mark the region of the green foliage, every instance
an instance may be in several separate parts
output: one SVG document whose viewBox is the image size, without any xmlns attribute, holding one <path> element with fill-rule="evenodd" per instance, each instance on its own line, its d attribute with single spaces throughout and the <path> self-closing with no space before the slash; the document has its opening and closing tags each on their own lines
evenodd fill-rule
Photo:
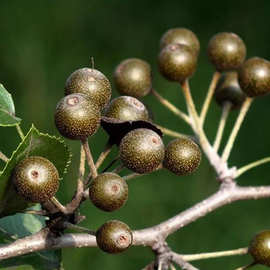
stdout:
<svg viewBox="0 0 270 270">
<path fill-rule="evenodd" d="M 45 225 L 45 217 L 36 216 L 31 214 L 15 214 L 17 215 L 7 217 L 0 219 L 0 239 L 1 243 L 7 243 L 15 240 L 35 233 L 41 230 Z M 60 268 L 61 253 L 60 249 L 56 251 L 45 251 L 32 253 L 28 255 L 18 257 L 9 259 L 3 261 L 0 266 L 0 270 L 9 269 L 21 269 L 28 270 L 32 269 L 39 270 L 51 270 Z M 37 205 L 31 209 L 35 210 L 39 210 L 41 206 Z M 20 266 L 20 268 L 17 267 Z"/>
<path fill-rule="evenodd" d="M 15 114 L 15 108 L 11 94 L 6 90 L 2 84 L 0 84 L 0 126 L 14 126 L 20 123 L 21 119 L 16 117 Z"/>
<path fill-rule="evenodd" d="M 20 143 L 18 147 L 13 153 L 10 159 L 3 170 L 0 175 L 0 215 L 1 217 L 12 214 L 25 209 L 30 206 L 29 202 L 26 202 L 23 198 L 19 197 L 13 187 L 11 179 L 13 169 L 17 163 L 26 157 L 31 156 L 41 156 L 46 158 L 52 162 L 58 170 L 60 178 L 62 178 L 70 162 L 71 155 L 67 147 L 61 139 L 51 136 L 47 134 L 40 133 L 33 125 L 21 143 Z"/>
</svg>

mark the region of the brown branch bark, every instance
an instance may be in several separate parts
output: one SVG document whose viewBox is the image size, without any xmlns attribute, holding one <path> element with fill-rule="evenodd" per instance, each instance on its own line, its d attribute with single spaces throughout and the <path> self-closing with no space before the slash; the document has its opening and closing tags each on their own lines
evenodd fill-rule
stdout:
<svg viewBox="0 0 270 270">
<path fill-rule="evenodd" d="M 163 242 L 166 237 L 179 229 L 212 212 L 218 208 L 239 200 L 256 199 L 270 197 L 270 186 L 252 187 L 242 187 L 238 186 L 233 182 L 230 184 L 221 185 L 220 190 L 206 199 L 166 221 L 163 222 L 155 226 L 141 230 L 137 230 L 133 232 L 134 240 L 133 245 L 151 246 L 154 250 L 159 243 Z M 55 235 L 51 235 L 48 229 L 45 229 L 40 232 L 7 245 L 2 245 L 0 248 L 0 260 L 42 250 L 72 247 L 96 247 L 96 241 L 94 236 L 87 234 L 65 234 L 59 237 L 55 237 Z"/>
</svg>

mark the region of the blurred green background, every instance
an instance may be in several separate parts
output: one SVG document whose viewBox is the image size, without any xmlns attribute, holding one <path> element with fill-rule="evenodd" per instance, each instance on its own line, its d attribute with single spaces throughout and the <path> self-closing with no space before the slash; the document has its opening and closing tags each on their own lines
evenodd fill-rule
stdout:
<svg viewBox="0 0 270 270">
<path fill-rule="evenodd" d="M 249 56 L 258 56 L 270 59 L 270 30 L 269 23 L 270 1 L 237 1 L 233 0 L 221 1 L 161 1 L 149 0 L 125 1 L 115 0 L 39 1 L 1 0 L 0 8 L 0 81 L 13 95 L 18 116 L 23 118 L 22 127 L 26 133 L 32 122 L 43 132 L 58 135 L 53 118 L 54 110 L 57 102 L 63 95 L 63 88 L 67 76 L 76 69 L 90 65 L 90 57 L 95 56 L 95 66 L 111 79 L 114 68 L 123 59 L 129 57 L 139 57 L 149 62 L 153 67 L 154 86 L 160 93 L 180 107 L 184 109 L 185 105 L 178 85 L 167 81 L 160 76 L 156 65 L 160 37 L 168 29 L 174 27 L 187 27 L 196 33 L 201 43 L 201 51 L 197 72 L 191 81 L 192 93 L 199 109 L 202 103 L 214 69 L 207 60 L 206 49 L 208 41 L 216 32 L 231 31 L 240 35 L 246 43 Z M 194 204 L 214 192 L 218 186 L 215 179 L 215 175 L 204 157 L 200 167 L 193 175 L 179 178 L 165 171 L 157 172 L 152 175 L 131 180 L 129 184 L 129 200 L 125 207 L 114 213 L 104 213 L 86 202 L 82 207 L 82 212 L 88 219 L 81 224 L 94 230 L 108 219 L 119 219 L 129 224 L 132 229 L 139 229 L 157 224 Z M 254 201 L 237 202 L 232 205 L 224 207 L 188 226 L 169 237 L 168 241 L 174 251 L 181 253 L 195 253 L 238 248 L 246 246 L 254 233 L 270 227 L 268 199 Z M 270 127 L 269 123 L 270 105 L 270 96 L 255 100 L 241 130 L 230 160 L 230 165 L 241 166 L 252 161 L 269 155 L 270 145 Z M 141 247 L 132 247 L 124 254 L 113 256 L 92 248 L 70 249 L 63 250 L 64 266 L 66 270 L 77 269 L 141 269 L 154 258 L 150 249 Z M 190 133 L 189 128 L 160 105 L 152 96 L 143 99 L 154 112 L 156 122 L 179 132 Z M 72 195 L 76 182 L 79 151 L 79 143 L 66 140 L 67 144 L 71 147 L 73 154 L 72 164 L 57 195 L 62 202 L 67 202 Z M 232 269 L 251 262 L 250 256 L 242 256 L 193 262 L 200 269 Z M 250 171 L 239 179 L 240 185 L 267 185 L 269 181 L 269 164 Z M 14 128 L 0 128 L 0 149 L 9 156 L 20 141 Z M 214 102 L 207 117 L 206 130 L 210 139 L 213 140 L 221 111 Z M 101 130 L 90 140 L 95 158 L 102 151 L 107 135 Z M 225 133 L 227 137 L 237 113 L 233 111 Z M 253 269 L 266 269 L 259 265 Z M 171 138 L 164 137 L 166 144 Z M 114 90 L 113 97 L 118 94 Z"/>
</svg>

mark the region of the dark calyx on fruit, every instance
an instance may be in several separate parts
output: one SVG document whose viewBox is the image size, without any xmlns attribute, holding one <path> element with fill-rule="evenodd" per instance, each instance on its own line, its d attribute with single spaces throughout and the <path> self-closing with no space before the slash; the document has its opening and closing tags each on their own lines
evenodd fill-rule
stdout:
<svg viewBox="0 0 270 270">
<path fill-rule="evenodd" d="M 123 95 L 134 96 L 132 97 L 140 98 L 147 95 L 150 91 L 152 87 L 152 83 L 151 68 L 149 64 L 145 61 L 140 59 L 135 58 L 131 58 L 123 61 L 116 67 L 114 74 L 114 78 L 116 87 L 120 94 Z"/>
<path fill-rule="evenodd" d="M 242 104 L 246 97 L 245 93 L 242 90 L 239 85 L 238 80 L 238 76 L 237 72 L 234 71 L 223 73 L 219 80 L 217 86 L 215 90 L 215 99 L 220 106 L 224 106 L 225 102 L 230 102 L 232 106 L 231 108 L 234 109 L 239 108 Z"/>
<path fill-rule="evenodd" d="M 71 94 L 61 99 L 56 108 L 55 115 L 55 123 L 58 130 L 63 136 L 72 139 L 76 139 L 81 140 L 86 138 L 94 134 L 97 130 L 100 124 L 101 115 L 99 107 L 95 105 L 94 101 L 93 101 L 82 94 Z"/>
<path fill-rule="evenodd" d="M 186 45 L 188 46 L 198 54 L 200 49 L 200 44 L 198 39 L 196 35 L 190 30 L 186 28 L 172 28 L 165 32 L 162 37 L 160 41 L 160 48 L 162 49 L 168 45 L 177 43 Z"/>
<path fill-rule="evenodd" d="M 111 85 L 109 81 L 105 75 L 99 71 L 95 69 L 89 68 L 82 68 L 73 72 L 68 78 L 65 85 L 65 95 L 67 95 L 75 93 L 79 93 L 84 94 L 92 100 L 97 105 L 102 109 L 109 101 L 111 97 Z"/>
<path fill-rule="evenodd" d="M 110 212 L 118 209 L 123 206 L 126 202 L 128 198 L 128 186 L 125 180 L 115 173 L 111 173 L 107 172 L 109 173 L 104 173 L 97 176 L 91 183 L 89 190 L 89 196 L 94 205 L 99 208 L 105 211 L 109 211 Z"/>
<path fill-rule="evenodd" d="M 113 254 L 122 252 L 129 248 L 130 245 L 132 244 L 133 238 L 132 232 L 128 226 L 124 223 L 120 221 L 116 220 L 111 220 L 102 225 L 97 231 L 96 234 L 96 239 L 98 247 L 105 252 Z"/>
<path fill-rule="evenodd" d="M 161 50 L 158 59 L 159 69 L 162 75 L 167 79 L 173 81 L 182 82 L 192 76 L 196 69 L 197 63 L 197 55 L 191 48 L 186 45 L 180 44 L 169 44 Z"/>
<path fill-rule="evenodd" d="M 270 231 L 268 230 L 258 233 L 253 239 L 252 239 L 249 245 L 249 252 L 253 258 L 256 263 L 264 265 L 270 266 Z"/>
<path fill-rule="evenodd" d="M 31 156 L 24 159 L 18 163 L 14 169 L 12 179 L 15 189 L 22 197 L 28 201 L 37 203 L 44 202 L 48 200 L 54 196 L 57 191 L 59 187 L 59 175 L 57 170 L 55 166 L 48 159 L 38 156 Z"/>
<path fill-rule="evenodd" d="M 139 128 L 140 129 L 135 129 L 126 134 L 121 141 L 119 149 L 120 158 L 123 163 L 125 167 L 138 173 L 147 173 L 151 172 L 159 167 L 163 160 L 164 156 L 164 145 L 160 136 L 155 132 L 149 129 Z"/>
<path fill-rule="evenodd" d="M 166 148 L 165 153 L 164 161 L 163 162 L 163 166 L 172 172 L 178 175 L 184 175 L 192 173 L 199 166 L 201 159 L 201 151 L 197 144 L 190 139 L 186 138 L 177 138 L 169 143 Z"/>
<path fill-rule="evenodd" d="M 270 62 L 262 58 L 257 57 L 253 57 L 245 61 L 241 67 L 238 71 L 238 78 L 240 86 L 245 93 L 250 97 L 252 97 L 264 95 L 270 92 Z"/>
<path fill-rule="evenodd" d="M 149 118 L 148 112 L 144 104 L 137 99 L 133 97 L 129 96 L 121 96 L 112 100 L 108 106 L 106 108 L 104 113 L 106 117 L 114 118 L 123 121 L 129 121 L 144 120 L 148 120 Z"/>
<path fill-rule="evenodd" d="M 244 43 L 242 39 L 237 35 L 233 33 L 222 32 L 217 34 L 213 36 L 209 42 L 207 52 L 208 50 L 208 56 L 210 60 L 215 67 L 219 71 L 225 71 L 234 70 L 240 67 L 245 59 L 246 55 L 246 48 Z"/>
</svg>

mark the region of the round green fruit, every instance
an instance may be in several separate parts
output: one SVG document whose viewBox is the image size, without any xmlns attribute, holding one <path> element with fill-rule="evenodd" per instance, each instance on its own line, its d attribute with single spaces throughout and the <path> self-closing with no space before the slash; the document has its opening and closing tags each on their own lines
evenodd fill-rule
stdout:
<svg viewBox="0 0 270 270">
<path fill-rule="evenodd" d="M 198 54 L 200 49 L 200 44 L 198 39 L 196 35 L 190 30 L 186 28 L 172 28 L 165 32 L 162 37 L 160 41 L 160 48 L 162 49 L 168 45 L 177 43 L 186 45 L 196 52 L 196 54 Z"/>
<path fill-rule="evenodd" d="M 101 120 L 100 110 L 91 99 L 88 99 L 85 95 L 76 93 L 78 94 L 73 94 L 63 97 L 57 105 L 55 113 L 55 124 L 57 128 L 61 135 L 70 139 L 81 140 L 86 139 L 87 137 L 92 135 L 96 132 L 100 125 L 100 118 Z"/>
<path fill-rule="evenodd" d="M 95 206 L 102 210 L 110 212 L 118 209 L 123 206 L 126 202 L 128 198 L 128 186 L 125 180 L 115 173 L 107 173 L 103 173 L 97 176 L 91 183 L 89 190 L 89 195 L 90 199 Z"/>
<path fill-rule="evenodd" d="M 186 175 L 191 173 L 196 170 L 200 163 L 201 159 L 201 151 L 197 144 L 190 139 L 186 138 L 177 138 L 169 143 L 166 148 L 165 153 L 164 161 L 163 162 L 163 166 L 169 170 L 177 175 Z"/>
<path fill-rule="evenodd" d="M 122 252 L 129 248 L 130 245 L 132 244 L 133 238 L 132 232 L 128 226 L 124 223 L 120 221 L 116 220 L 112 220 L 107 222 L 100 227 L 96 233 L 96 239 L 98 247 L 105 252 L 113 254 Z"/>
<path fill-rule="evenodd" d="M 163 160 L 164 156 L 164 145 L 159 135 L 155 132 L 149 129 L 143 128 L 138 128 L 140 129 L 135 129 L 127 133 L 121 140 L 119 150 L 120 158 L 125 167 L 131 170 L 142 174 L 151 172 L 159 167 Z"/>
<path fill-rule="evenodd" d="M 197 63 L 197 55 L 191 48 L 186 45 L 182 44 L 169 44 L 161 50 L 158 59 L 159 69 L 162 75 L 167 79 L 173 81 L 182 82 L 192 76 L 196 69 Z"/>
<path fill-rule="evenodd" d="M 149 64 L 145 61 L 137 58 L 132 58 L 122 61 L 116 68 L 114 74 L 114 78 L 116 87 L 120 94 L 123 95 L 134 96 L 132 97 L 140 98 L 147 95 L 150 91 L 152 87 L 152 83 L 151 68 Z"/>
<path fill-rule="evenodd" d="M 256 263 L 268 266 L 270 266 L 270 231 L 268 230 L 258 233 L 253 239 L 252 239 L 249 245 L 249 252 L 253 258 L 255 262 Z"/>
<path fill-rule="evenodd" d="M 145 120 L 149 120 L 149 117 L 148 112 L 144 104 L 137 99 L 133 97 L 129 96 L 121 96 L 112 100 L 108 106 L 106 108 L 104 113 L 106 117 L 114 118 L 123 121 L 130 121 Z"/>
<path fill-rule="evenodd" d="M 223 73 L 219 80 L 217 86 L 215 90 L 215 99 L 220 106 L 225 106 L 223 105 L 227 102 L 231 103 L 232 107 L 230 108 L 234 109 L 239 108 L 242 104 L 246 97 L 245 93 L 242 90 L 239 85 L 238 80 L 238 76 L 237 72 L 234 71 Z"/>
<path fill-rule="evenodd" d="M 65 95 L 69 95 L 75 93 L 79 93 L 84 94 L 88 97 L 98 106 L 102 109 L 109 101 L 111 97 L 111 85 L 109 81 L 105 75 L 99 71 L 95 69 L 89 68 L 82 68 L 73 72 L 68 78 L 65 85 Z"/>
<path fill-rule="evenodd" d="M 257 57 L 253 57 L 245 61 L 238 71 L 238 77 L 240 86 L 242 89 L 247 95 L 247 96 L 252 97 L 261 96 L 269 93 L 270 91 L 270 62 L 262 58 Z"/>
<path fill-rule="evenodd" d="M 233 33 L 222 32 L 217 34 L 213 36 L 209 42 L 207 52 L 208 52 L 208 56 L 211 62 L 219 72 L 226 71 L 234 70 L 239 68 L 244 61 L 246 56 L 246 47 L 242 39 L 237 35 Z"/>
<path fill-rule="evenodd" d="M 12 180 L 16 190 L 25 200 L 36 203 L 41 203 L 46 201 L 53 197 L 57 191 L 59 187 L 59 175 L 57 170 L 55 166 L 47 159 L 43 157 L 39 156 L 31 156 L 24 159 L 18 163 L 14 169 L 12 176 Z"/>
</svg>

